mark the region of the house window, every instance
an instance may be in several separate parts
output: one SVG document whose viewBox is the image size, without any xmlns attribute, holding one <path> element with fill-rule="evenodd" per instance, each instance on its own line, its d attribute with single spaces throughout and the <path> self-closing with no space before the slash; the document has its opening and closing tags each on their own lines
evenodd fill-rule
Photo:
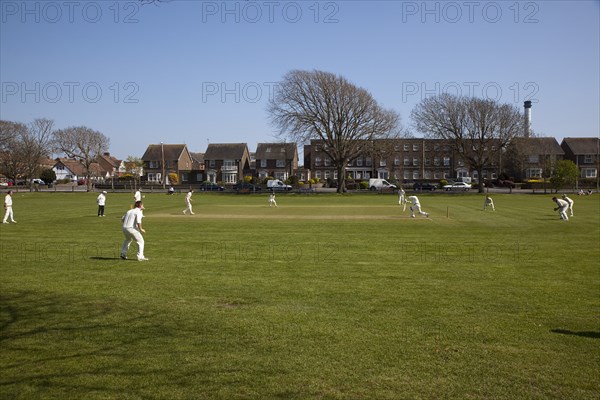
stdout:
<svg viewBox="0 0 600 400">
<path fill-rule="evenodd" d="M 542 176 L 542 169 L 540 168 L 531 168 L 526 170 L 526 177 L 529 178 L 541 178 Z"/>
<path fill-rule="evenodd" d="M 336 169 L 334 172 L 334 177 L 333 179 L 337 180 L 338 178 L 338 172 Z"/>
<path fill-rule="evenodd" d="M 413 180 L 415 180 L 419 179 L 419 172 L 420 171 L 416 170 L 414 172 L 413 170 L 412 178 L 413 176 Z"/>
<path fill-rule="evenodd" d="M 441 175 L 439 171 L 435 171 L 434 174 L 434 179 L 440 179 L 440 177 Z"/>
<path fill-rule="evenodd" d="M 285 160 L 276 160 L 276 167 L 279 168 L 285 168 L 286 165 Z"/>
<path fill-rule="evenodd" d="M 381 179 L 389 179 L 389 172 L 387 171 L 379 171 L 378 174 L 378 178 Z"/>
<path fill-rule="evenodd" d="M 596 178 L 597 176 L 597 170 L 594 168 L 585 168 L 583 169 L 582 170 L 582 178 Z"/>
<path fill-rule="evenodd" d="M 210 168 L 214 168 L 215 166 L 215 160 L 209 160 L 209 166 Z"/>
<path fill-rule="evenodd" d="M 203 178 L 203 174 L 201 173 L 197 173 L 196 176 L 196 182 L 202 182 Z"/>
<path fill-rule="evenodd" d="M 271 152 L 271 148 L 269 147 L 267 147 L 266 150 L 266 152 L 270 153 Z"/>
<path fill-rule="evenodd" d="M 315 160 L 315 166 L 321 166 L 322 162 L 321 158 L 320 157 L 316 157 Z"/>
<path fill-rule="evenodd" d="M 405 151 L 409 151 L 409 146 L 408 144 L 404 144 L 403 146 L 403 150 Z"/>
<path fill-rule="evenodd" d="M 366 166 L 371 166 L 372 164 L 371 158 L 369 157 L 367 157 L 366 160 Z"/>
<path fill-rule="evenodd" d="M 157 161 L 149 161 L 149 165 L 148 163 L 150 169 L 158 169 L 159 167 L 159 162 Z"/>
<path fill-rule="evenodd" d="M 435 166 L 439 166 L 440 164 L 440 158 L 436 157 L 434 159 L 434 164 Z"/>
<path fill-rule="evenodd" d="M 379 166 L 383 167 L 386 166 L 387 162 L 387 160 L 385 159 L 380 159 L 379 164 Z"/>
<path fill-rule="evenodd" d="M 316 171 L 315 173 L 315 177 L 319 179 L 321 179 L 321 171 Z"/>
<path fill-rule="evenodd" d="M 419 149 L 419 145 L 417 144 L 413 144 L 412 148 L 414 152 L 415 151 L 418 151 Z"/>
<path fill-rule="evenodd" d="M 324 171 L 324 177 L 325 179 L 329 179 L 330 177 L 330 172 L 331 171 L 328 170 Z"/>
<path fill-rule="evenodd" d="M 405 169 L 403 174 L 404 176 L 404 180 L 409 180 L 411 176 L 411 172 L 406 170 Z"/>
<path fill-rule="evenodd" d="M 266 168 L 267 166 L 267 160 L 265 159 L 261 159 L 260 162 L 260 167 L 262 168 Z"/>
<path fill-rule="evenodd" d="M 413 166 L 418 166 L 419 164 L 419 159 L 417 158 L 413 158 Z"/>
<path fill-rule="evenodd" d="M 399 166 L 400 165 L 400 161 L 399 157 L 395 157 L 394 161 L 394 165 L 397 166 Z"/>
<path fill-rule="evenodd" d="M 443 165 L 446 166 L 450 166 L 450 158 L 448 157 L 444 157 L 443 160 Z"/>
<path fill-rule="evenodd" d="M 228 184 L 233 184 L 237 183 L 237 174 L 235 173 L 223 173 L 223 181 Z"/>
<path fill-rule="evenodd" d="M 363 166 L 363 162 L 362 158 L 358 158 L 356 161 L 356 165 L 359 167 L 362 167 Z"/>
<path fill-rule="evenodd" d="M 148 181 L 151 182 L 158 182 L 159 180 L 160 179 L 156 176 L 160 174 L 150 173 L 148 173 L 147 176 Z"/>
<path fill-rule="evenodd" d="M 181 182 L 187 182 L 189 177 L 188 173 L 186 172 L 182 172 L 181 175 Z"/>
<path fill-rule="evenodd" d="M 584 163 L 593 163 L 593 156 L 591 155 L 585 155 L 584 158 Z"/>
<path fill-rule="evenodd" d="M 404 166 L 409 166 L 410 164 L 410 159 L 407 157 L 405 157 L 404 160 Z"/>
<path fill-rule="evenodd" d="M 424 173 L 424 179 L 431 179 L 431 171 L 427 170 Z"/>
<path fill-rule="evenodd" d="M 430 166 L 431 164 L 431 158 L 427 157 L 425 160 L 425 165 Z"/>
<path fill-rule="evenodd" d="M 331 164 L 331 162 L 330 157 L 329 159 L 328 157 L 324 159 L 324 166 L 330 166 Z"/>
<path fill-rule="evenodd" d="M 287 174 L 284 172 L 275 172 L 274 177 L 276 179 L 278 179 L 284 181 L 287 179 Z"/>
<path fill-rule="evenodd" d="M 539 162 L 539 155 L 529 155 L 528 160 L 529 163 L 534 163 L 534 164 Z"/>
</svg>

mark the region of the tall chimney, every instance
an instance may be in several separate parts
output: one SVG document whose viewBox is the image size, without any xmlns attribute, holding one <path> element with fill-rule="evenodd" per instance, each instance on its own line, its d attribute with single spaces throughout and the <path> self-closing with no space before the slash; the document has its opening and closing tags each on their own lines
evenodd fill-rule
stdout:
<svg viewBox="0 0 600 400">
<path fill-rule="evenodd" d="M 524 137 L 529 137 L 530 135 L 531 121 L 531 112 L 532 102 L 530 101 L 525 101 L 524 104 Z"/>
</svg>

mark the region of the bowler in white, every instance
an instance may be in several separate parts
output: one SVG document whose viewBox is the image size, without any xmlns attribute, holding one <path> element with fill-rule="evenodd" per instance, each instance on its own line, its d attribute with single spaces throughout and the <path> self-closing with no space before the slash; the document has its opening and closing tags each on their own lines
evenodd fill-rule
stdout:
<svg viewBox="0 0 600 400">
<path fill-rule="evenodd" d="M 131 243 L 134 239 L 138 247 L 137 257 L 138 261 L 145 261 L 149 260 L 144 255 L 144 239 L 142 235 L 145 231 L 142 226 L 143 211 L 144 207 L 141 201 L 135 202 L 135 207 L 127 212 L 122 218 L 123 223 L 122 228 L 125 237 L 120 254 L 121 259 L 127 259 L 127 254 Z"/>
<path fill-rule="evenodd" d="M 183 214 L 185 214 L 188 212 L 192 215 L 194 215 L 194 212 L 192 210 L 192 197 L 193 191 L 191 188 L 186 195 L 185 199 L 186 207 L 187 205 L 186 209 L 183 210 Z"/>
</svg>

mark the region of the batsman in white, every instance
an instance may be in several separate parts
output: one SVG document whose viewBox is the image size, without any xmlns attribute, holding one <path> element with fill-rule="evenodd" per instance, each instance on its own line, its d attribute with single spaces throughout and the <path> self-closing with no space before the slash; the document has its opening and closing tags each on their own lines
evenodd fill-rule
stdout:
<svg viewBox="0 0 600 400">
<path fill-rule="evenodd" d="M 272 190 L 269 196 L 268 203 L 269 201 L 269 206 L 270 208 L 273 204 L 276 207 L 278 207 L 275 198 L 275 194 Z"/>
<path fill-rule="evenodd" d="M 422 211 L 420 203 L 418 197 L 413 195 L 408 197 L 408 201 L 410 201 L 412 205 L 410 207 L 411 214 L 411 218 L 415 218 L 415 211 L 424 216 L 428 218 L 429 214 L 423 211 Z"/>
</svg>

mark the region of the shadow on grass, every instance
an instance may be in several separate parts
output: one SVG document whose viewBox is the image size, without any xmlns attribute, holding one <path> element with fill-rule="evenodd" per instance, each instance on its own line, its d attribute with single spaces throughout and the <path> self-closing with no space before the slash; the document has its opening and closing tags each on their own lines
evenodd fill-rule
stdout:
<svg viewBox="0 0 600 400">
<path fill-rule="evenodd" d="M 91 260 L 111 261 L 120 260 L 120 257 L 111 257 L 93 256 L 95 257 L 90 257 Z"/>
<path fill-rule="evenodd" d="M 0 347 L 2 351 L 2 362 L 0 366 L 0 392 L 7 398 L 25 398 L 56 397 L 67 392 L 84 399 L 89 392 L 101 397 L 153 398 L 152 391 L 158 388 L 147 381 L 158 376 L 175 374 L 175 369 L 172 364 L 163 362 L 171 357 L 167 352 L 174 350 L 171 344 L 176 333 L 176 326 L 157 316 L 153 310 L 108 299 L 67 296 L 29 291 L 0 293 Z"/>
<path fill-rule="evenodd" d="M 589 338 L 600 339 L 600 332 L 588 331 L 572 331 L 564 329 L 552 329 L 551 332 L 553 333 L 583 337 Z"/>
</svg>

